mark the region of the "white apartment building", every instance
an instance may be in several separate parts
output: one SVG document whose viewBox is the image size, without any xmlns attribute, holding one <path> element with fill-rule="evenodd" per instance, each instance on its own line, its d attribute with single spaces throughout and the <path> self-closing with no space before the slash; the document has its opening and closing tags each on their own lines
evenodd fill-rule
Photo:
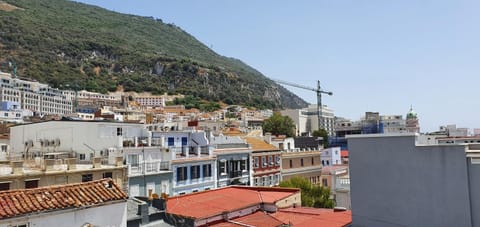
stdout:
<svg viewBox="0 0 480 227">
<path fill-rule="evenodd" d="M 78 106 L 79 105 L 84 105 L 99 104 L 102 106 L 106 105 L 110 106 L 114 106 L 120 104 L 122 101 L 122 96 L 120 95 L 101 94 L 101 93 L 86 91 L 87 90 L 76 91 L 78 92 L 71 90 L 65 90 L 61 93 L 66 96 L 68 100 L 70 100 L 73 102 L 77 101 Z"/>
<path fill-rule="evenodd" d="M 294 122 L 296 126 L 296 134 L 299 135 L 310 133 L 319 129 L 318 118 L 318 112 L 316 103 L 308 106 L 310 107 L 299 109 L 294 109 L 282 110 L 281 114 L 285 116 L 289 116 Z M 334 111 L 328 107 L 324 105 L 321 109 L 321 117 L 323 128 L 327 131 L 330 136 L 335 134 L 335 126 Z"/>
<path fill-rule="evenodd" d="M 146 95 L 139 95 L 134 97 L 134 101 L 136 101 L 139 105 L 149 107 L 164 107 L 165 105 L 165 98 L 164 96 Z"/>
<path fill-rule="evenodd" d="M 72 113 L 73 102 L 63 95 L 61 90 L 49 87 L 47 84 L 43 84 L 36 81 L 30 81 L 11 77 L 11 75 L 7 73 L 0 73 L 0 102 L 16 102 L 20 104 L 20 108 L 28 110 L 40 115 L 47 114 L 58 114 L 60 115 Z"/>
<path fill-rule="evenodd" d="M 321 153 L 321 160 L 322 166 L 329 166 L 338 165 L 342 164 L 341 155 L 341 151 L 340 147 L 330 147 L 332 148 L 323 149 Z"/>
</svg>

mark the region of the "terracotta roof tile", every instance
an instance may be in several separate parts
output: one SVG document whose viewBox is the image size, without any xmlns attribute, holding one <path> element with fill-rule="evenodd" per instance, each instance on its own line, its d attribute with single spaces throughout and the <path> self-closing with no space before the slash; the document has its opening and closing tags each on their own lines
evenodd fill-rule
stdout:
<svg viewBox="0 0 480 227">
<path fill-rule="evenodd" d="M 266 227 L 277 227 L 286 224 L 279 220 L 266 213 L 261 211 L 257 211 L 257 212 L 244 216 L 237 218 L 232 220 L 232 222 L 227 222 L 227 221 L 220 223 L 212 225 L 210 226 L 215 227 L 228 227 L 245 226 Z"/>
<path fill-rule="evenodd" d="M 252 146 L 252 150 L 255 151 L 279 151 L 279 148 L 278 148 L 273 145 L 269 144 L 264 141 L 263 140 L 251 137 L 245 137 L 246 142 Z"/>
<path fill-rule="evenodd" d="M 54 210 L 77 207 L 86 207 L 100 204 L 107 201 L 125 200 L 128 196 L 116 185 L 112 179 L 102 179 L 102 180 L 66 185 L 58 185 L 39 188 L 14 190 L 4 191 L 0 192 L 0 219 L 26 215 L 32 213 L 52 211 Z M 111 185 L 110 189 L 107 185 Z"/>
<path fill-rule="evenodd" d="M 198 219 L 214 216 L 224 212 L 228 212 L 259 204 L 263 202 L 272 203 L 292 195 L 299 192 L 299 189 L 283 188 L 244 187 L 231 186 L 223 188 L 195 193 L 172 197 L 170 197 L 167 201 L 166 213 Z"/>
<path fill-rule="evenodd" d="M 334 212 L 333 209 L 325 209 L 307 208 L 302 207 L 298 208 L 293 208 L 281 209 L 271 215 L 276 218 L 286 223 L 289 223 L 296 227 L 299 226 L 303 226 L 307 227 L 312 226 L 318 226 L 341 227 L 346 226 L 352 223 L 352 216 L 351 211 Z"/>
</svg>

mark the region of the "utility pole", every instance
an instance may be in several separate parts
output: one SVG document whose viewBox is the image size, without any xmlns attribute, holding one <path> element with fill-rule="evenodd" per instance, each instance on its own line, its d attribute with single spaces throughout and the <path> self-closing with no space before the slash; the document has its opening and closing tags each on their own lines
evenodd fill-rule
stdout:
<svg viewBox="0 0 480 227">
<path fill-rule="evenodd" d="M 323 129 L 324 129 L 323 119 L 322 98 L 322 94 L 326 94 L 330 96 L 334 94 L 331 92 L 325 91 L 321 89 L 320 80 L 317 81 L 317 88 L 313 88 L 293 83 L 280 80 L 273 80 L 278 83 L 307 90 L 313 91 L 317 93 L 317 110 L 318 126 L 318 130 Z"/>
</svg>

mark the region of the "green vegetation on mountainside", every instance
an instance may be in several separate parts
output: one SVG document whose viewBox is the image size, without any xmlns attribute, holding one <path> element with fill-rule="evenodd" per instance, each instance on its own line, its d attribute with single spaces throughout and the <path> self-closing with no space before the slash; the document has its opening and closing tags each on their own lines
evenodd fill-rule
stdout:
<svg viewBox="0 0 480 227">
<path fill-rule="evenodd" d="M 6 0 L 0 1 L 4 6 L 9 4 L 21 9 L 10 10 L 0 9 L 0 62 L 13 61 L 17 63 L 19 76 L 32 78 L 62 89 L 67 86 L 101 92 L 113 91 L 122 86 L 126 91 L 149 92 L 160 94 L 167 92 L 173 94 L 179 93 L 193 96 L 210 101 L 222 101 L 228 104 L 239 104 L 264 108 L 298 107 L 307 105 L 304 101 L 280 86 L 276 85 L 257 71 L 239 60 L 218 55 L 193 37 L 175 25 L 164 23 L 159 19 L 122 14 L 85 4 L 61 0 Z M 0 71 L 10 71 L 5 64 L 0 64 Z"/>
</svg>

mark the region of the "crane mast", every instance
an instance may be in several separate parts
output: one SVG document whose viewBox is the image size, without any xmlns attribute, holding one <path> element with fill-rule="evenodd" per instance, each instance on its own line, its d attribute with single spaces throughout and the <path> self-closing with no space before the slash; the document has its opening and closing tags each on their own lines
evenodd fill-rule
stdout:
<svg viewBox="0 0 480 227">
<path fill-rule="evenodd" d="M 313 88 L 293 83 L 285 81 L 279 80 L 273 80 L 276 82 L 280 84 L 286 85 L 303 89 L 313 91 L 317 93 L 317 111 L 318 125 L 318 129 L 324 129 L 323 121 L 323 117 L 322 98 L 322 94 L 333 95 L 333 93 L 331 92 L 325 91 L 321 89 L 320 81 L 318 79 L 317 82 L 317 88 Z"/>
</svg>

